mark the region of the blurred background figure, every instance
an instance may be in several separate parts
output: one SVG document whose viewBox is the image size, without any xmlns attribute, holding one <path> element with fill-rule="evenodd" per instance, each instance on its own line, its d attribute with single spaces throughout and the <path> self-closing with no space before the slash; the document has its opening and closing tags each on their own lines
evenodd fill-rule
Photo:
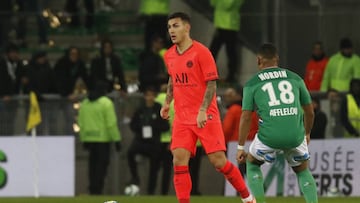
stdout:
<svg viewBox="0 0 360 203">
<path fill-rule="evenodd" d="M 360 59 L 358 55 L 353 52 L 353 46 L 352 41 L 348 38 L 343 38 L 340 42 L 340 51 L 332 56 L 330 58 L 328 63 L 327 63 L 320 90 L 325 92 L 333 89 L 334 90 L 342 92 L 349 92 L 349 85 L 352 78 L 360 78 Z"/>
<path fill-rule="evenodd" d="M 318 91 L 320 90 L 321 82 L 322 81 L 324 72 L 329 59 L 328 58 L 325 54 L 324 49 L 322 42 L 318 41 L 313 44 L 312 51 L 311 60 L 310 58 L 306 65 L 304 81 L 309 91 Z"/>
<path fill-rule="evenodd" d="M 70 24 L 71 28 L 79 28 L 81 25 L 81 11 L 79 5 L 79 0 L 67 0 L 65 6 L 65 11 L 69 13 L 71 18 Z M 85 8 L 86 12 L 85 18 L 85 22 L 84 24 L 87 31 L 92 31 L 94 24 L 94 19 L 95 9 L 94 0 L 83 0 L 83 7 Z"/>
<path fill-rule="evenodd" d="M 44 51 L 36 51 L 33 55 L 28 65 L 27 69 L 29 80 L 29 90 L 34 91 L 37 96 L 41 110 L 42 120 L 41 124 L 39 125 L 38 132 L 39 135 L 47 135 L 56 134 L 57 129 L 53 126 L 56 126 L 56 117 L 57 107 L 53 105 L 52 100 L 46 100 L 44 96 L 46 94 L 53 94 L 57 93 L 56 88 L 54 72 L 53 71 L 47 57 L 47 53 Z"/>
<path fill-rule="evenodd" d="M 33 55 L 28 65 L 29 87 L 29 89 L 35 92 L 38 97 L 38 98 L 41 102 L 43 99 L 43 94 L 52 94 L 57 93 L 56 90 L 54 77 L 54 73 L 48 60 L 46 51 L 38 51 L 33 54 Z"/>
<path fill-rule="evenodd" d="M 214 8 L 214 25 L 216 29 L 212 41 L 210 45 L 210 49 L 215 59 L 216 59 L 219 51 L 222 45 L 225 44 L 227 59 L 228 66 L 227 67 L 228 71 L 227 73 L 226 82 L 232 83 L 236 81 L 236 76 L 238 64 L 238 47 L 237 49 L 238 41 L 238 32 L 240 29 L 240 9 L 245 0 L 210 0 L 211 4 Z"/>
<path fill-rule="evenodd" d="M 159 113 L 161 108 L 161 104 L 157 103 L 155 100 L 157 94 L 154 88 L 148 87 L 144 92 L 144 102 L 135 112 L 130 123 L 130 128 L 134 133 L 134 137 L 130 146 L 127 153 L 128 163 L 131 176 L 130 184 L 139 185 L 140 181 L 138 173 L 138 169 L 136 161 L 136 156 L 140 155 L 150 158 L 150 163 L 149 174 L 148 179 L 147 194 L 151 195 L 155 193 L 159 167 L 161 154 L 161 143 L 160 139 L 161 133 L 165 132 L 169 130 L 169 122 L 161 118 Z"/>
<path fill-rule="evenodd" d="M 142 91 L 151 86 L 154 87 L 158 92 L 160 89 L 160 85 L 167 82 L 168 78 L 165 68 L 165 65 L 163 59 L 160 54 L 160 52 L 164 47 L 164 39 L 158 35 L 154 35 L 151 40 L 151 49 L 145 50 L 140 54 L 139 61 L 139 66 L 138 77 L 140 84 L 140 90 Z"/>
<path fill-rule="evenodd" d="M 88 97 L 81 102 L 78 118 L 78 122 L 80 129 L 80 139 L 84 146 L 89 152 L 88 169 L 89 189 L 89 193 L 93 195 L 99 195 L 103 193 L 104 183 L 110 160 L 110 154 L 111 144 L 115 142 L 115 148 L 117 152 L 120 151 L 121 147 L 120 140 L 121 140 L 115 109 L 112 100 L 105 96 L 107 91 L 107 87 L 108 83 L 103 81 L 98 81 L 96 84 L 94 89 L 90 91 Z"/>
<path fill-rule="evenodd" d="M 27 47 L 27 39 L 26 39 L 28 31 L 28 25 L 27 27 L 29 16 L 29 15 L 34 16 L 36 16 L 36 18 L 38 29 L 38 43 L 41 45 L 48 45 L 48 35 L 47 31 L 48 27 L 48 24 L 42 13 L 47 3 L 46 2 L 48 1 L 40 0 L 16 0 L 16 1 L 18 8 L 18 12 L 20 13 L 20 17 L 18 22 L 17 33 L 16 31 L 17 37 L 17 39 L 19 46 L 23 47 Z"/>
<path fill-rule="evenodd" d="M 340 115 L 341 119 L 341 122 L 345 129 L 345 137 L 359 137 L 360 133 L 360 79 L 352 79 L 350 83 L 350 89 L 349 93 L 347 93 L 341 105 Z"/>
<path fill-rule="evenodd" d="M 58 91 L 62 97 L 66 98 L 70 101 L 74 101 L 74 97 L 73 93 L 75 88 L 76 82 L 81 79 L 83 83 L 88 84 L 88 77 L 86 69 L 85 62 L 81 59 L 80 54 L 80 50 L 76 47 L 72 46 L 65 50 L 64 54 L 56 63 L 54 67 L 56 78 L 56 83 Z"/>
<path fill-rule="evenodd" d="M 170 45 L 169 44 L 168 40 L 167 27 L 167 17 L 169 13 L 169 10 L 170 0 L 141 0 L 140 4 L 139 13 L 145 24 L 144 37 L 145 46 L 145 50 L 151 49 L 151 38 L 156 35 L 160 36 L 164 41 L 166 46 Z"/>
<path fill-rule="evenodd" d="M 88 78 L 85 63 L 80 57 L 80 50 L 76 47 L 71 47 L 65 50 L 64 55 L 57 61 L 55 65 L 54 70 L 56 77 L 56 87 L 58 92 L 63 99 L 59 104 L 59 110 L 63 113 L 65 118 L 67 121 L 64 130 L 64 134 L 73 134 L 73 124 L 75 121 L 75 112 L 73 107 L 73 103 L 78 101 L 79 94 L 77 94 L 75 90 L 77 85 L 80 83 L 85 84 L 82 86 L 87 87 Z"/>
<path fill-rule="evenodd" d="M 240 85 L 235 88 L 226 88 L 224 95 L 224 100 L 227 110 L 224 117 L 222 122 L 225 139 L 229 149 L 230 145 L 232 145 L 231 148 L 233 145 L 237 146 L 239 133 L 239 128 L 240 120 L 242 112 L 242 105 L 243 89 Z M 252 114 L 252 119 L 249 134 L 247 138 L 249 141 L 253 140 L 258 130 L 258 117 L 254 111 Z M 243 176 L 246 174 L 246 165 L 240 163 L 239 168 Z M 235 157 L 232 157 L 230 153 L 228 153 L 229 160 L 236 162 Z"/>
<path fill-rule="evenodd" d="M 314 116 L 315 114 L 314 120 L 313 127 L 310 135 L 311 139 L 324 139 L 325 137 L 326 128 L 327 124 L 327 117 L 325 113 L 321 110 L 321 107 L 319 98 L 315 97 L 313 97 L 312 100 L 312 102 L 314 110 Z"/>
<path fill-rule="evenodd" d="M 91 88 L 91 84 L 95 84 L 99 80 L 107 81 L 109 85 L 108 93 L 114 90 L 118 90 L 123 93 L 127 93 L 127 86 L 125 82 L 125 78 L 121 59 L 114 53 L 114 49 L 113 44 L 110 40 L 103 40 L 101 44 L 100 54 L 91 61 L 91 65 L 90 76 L 91 83 L 89 88 Z"/>
<path fill-rule="evenodd" d="M 26 71 L 23 62 L 20 58 L 18 48 L 15 44 L 9 44 L 5 49 L 5 53 L 0 59 L 0 135 L 14 135 L 14 128 L 16 112 L 18 106 L 18 102 L 12 97 L 25 93 L 28 83 L 28 78 L 26 75 Z"/>
<path fill-rule="evenodd" d="M 160 166 L 162 170 L 162 175 L 161 194 L 163 195 L 167 195 L 169 191 L 170 187 L 170 183 L 172 171 L 172 154 L 170 150 L 171 137 L 173 120 L 174 118 L 174 102 L 171 102 L 169 112 L 169 130 L 161 133 L 161 139 L 160 137 L 161 145 L 161 151 L 160 156 L 161 156 L 160 160 L 161 162 Z M 156 95 L 155 101 L 162 105 L 163 105 L 166 99 L 167 83 L 163 83 L 160 88 L 160 91 L 157 96 Z"/>
</svg>

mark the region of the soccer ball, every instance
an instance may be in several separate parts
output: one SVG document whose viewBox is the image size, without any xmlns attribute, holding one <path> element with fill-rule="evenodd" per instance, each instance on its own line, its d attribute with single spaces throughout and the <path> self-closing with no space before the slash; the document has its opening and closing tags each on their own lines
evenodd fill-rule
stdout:
<svg viewBox="0 0 360 203">
<path fill-rule="evenodd" d="M 112 200 L 110 201 L 106 201 L 103 203 L 119 203 L 116 201 Z"/>
<path fill-rule="evenodd" d="M 140 191 L 140 189 L 138 185 L 132 184 L 127 186 L 126 186 L 124 191 L 125 195 L 131 196 L 135 196 L 139 195 Z"/>
<path fill-rule="evenodd" d="M 340 191 L 339 190 L 337 187 L 333 187 L 329 188 L 329 189 L 326 195 L 328 197 L 337 197 L 341 195 Z"/>
</svg>

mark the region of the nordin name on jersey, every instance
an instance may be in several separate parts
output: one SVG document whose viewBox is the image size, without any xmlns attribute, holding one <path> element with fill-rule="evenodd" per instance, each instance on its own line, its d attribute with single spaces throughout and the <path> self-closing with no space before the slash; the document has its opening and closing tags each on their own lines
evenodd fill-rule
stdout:
<svg viewBox="0 0 360 203">
<path fill-rule="evenodd" d="M 287 74 L 285 70 L 281 70 L 283 71 L 278 71 L 266 72 L 258 74 L 258 76 L 260 79 L 262 81 L 270 79 L 285 78 L 287 78 Z"/>
</svg>

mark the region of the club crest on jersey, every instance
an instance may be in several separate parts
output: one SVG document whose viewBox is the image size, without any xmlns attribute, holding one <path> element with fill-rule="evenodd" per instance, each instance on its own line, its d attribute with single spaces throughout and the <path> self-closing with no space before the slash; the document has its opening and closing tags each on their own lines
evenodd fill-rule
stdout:
<svg viewBox="0 0 360 203">
<path fill-rule="evenodd" d="M 190 68 L 193 66 L 193 63 L 190 59 L 189 61 L 187 61 L 186 65 L 189 69 Z"/>
<path fill-rule="evenodd" d="M 213 115 L 211 114 L 210 114 L 206 117 L 208 117 L 208 120 L 212 120 L 213 119 Z"/>
</svg>

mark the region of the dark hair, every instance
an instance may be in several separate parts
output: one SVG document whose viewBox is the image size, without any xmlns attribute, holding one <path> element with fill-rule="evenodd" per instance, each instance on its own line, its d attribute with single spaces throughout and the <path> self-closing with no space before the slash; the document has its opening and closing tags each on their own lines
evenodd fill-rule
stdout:
<svg viewBox="0 0 360 203">
<path fill-rule="evenodd" d="M 191 24 L 190 16 L 187 14 L 183 12 L 177 12 L 170 14 L 168 17 L 168 21 L 175 18 L 179 18 L 183 21 L 187 22 L 187 23 Z"/>
<path fill-rule="evenodd" d="M 274 58 L 278 55 L 276 47 L 272 44 L 268 43 L 266 43 L 262 45 L 259 50 L 258 53 L 260 55 L 266 59 L 272 59 Z"/>
<path fill-rule="evenodd" d="M 340 42 L 340 49 L 352 48 L 353 47 L 352 42 L 349 38 L 342 38 Z"/>
<path fill-rule="evenodd" d="M 106 81 L 102 80 L 99 80 L 95 82 L 95 86 L 94 89 L 90 90 L 88 97 L 90 101 L 94 101 L 101 97 L 102 96 L 106 95 L 109 85 L 110 84 Z"/>
<path fill-rule="evenodd" d="M 102 40 L 101 43 L 100 54 L 102 55 L 104 54 L 104 50 L 105 44 L 109 44 L 111 46 L 112 50 L 112 52 L 114 52 L 114 48 L 113 43 L 110 39 L 106 38 Z"/>
<path fill-rule="evenodd" d="M 319 45 L 322 51 L 323 49 L 323 43 L 320 41 L 316 41 L 313 43 L 313 47 L 317 45 Z"/>
<path fill-rule="evenodd" d="M 143 94 L 148 93 L 146 92 L 151 92 L 155 94 L 155 95 L 159 93 L 158 92 L 157 89 L 153 86 L 150 85 L 150 86 L 145 87 L 144 91 L 143 89 Z"/>
</svg>

